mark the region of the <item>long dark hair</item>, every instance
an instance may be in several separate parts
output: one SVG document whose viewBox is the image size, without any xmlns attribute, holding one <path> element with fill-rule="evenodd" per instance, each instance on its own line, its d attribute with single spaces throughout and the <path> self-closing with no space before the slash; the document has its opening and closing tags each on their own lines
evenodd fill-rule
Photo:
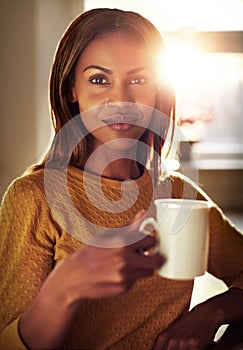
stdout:
<svg viewBox="0 0 243 350">
<path fill-rule="evenodd" d="M 148 51 L 155 55 L 164 49 L 164 43 L 160 34 L 153 24 L 141 15 L 134 12 L 111 9 L 102 8 L 91 10 L 83 13 L 76 18 L 70 25 L 65 32 L 59 43 L 56 53 L 51 72 L 50 81 L 50 102 L 52 123 L 55 131 L 55 136 L 52 144 L 43 161 L 39 166 L 44 166 L 47 156 L 52 166 L 61 168 L 66 161 L 67 140 L 64 136 L 57 138 L 58 133 L 66 123 L 79 114 L 78 104 L 72 102 L 72 89 L 74 81 L 74 74 L 77 61 L 82 53 L 89 43 L 99 36 L 103 36 L 118 31 L 126 31 L 138 37 L 144 42 L 147 47 Z M 161 152 L 169 123 L 163 126 L 163 131 L 160 135 L 148 130 L 142 135 L 141 140 L 150 146 L 155 152 L 145 155 L 149 161 L 156 178 L 158 175 Z M 174 125 L 175 121 L 175 101 L 173 89 L 166 85 L 166 87 L 161 80 L 161 86 L 158 87 L 156 97 L 155 109 L 161 112 L 170 118 L 170 122 Z M 83 169 L 88 156 L 88 137 L 84 137 L 76 146 L 73 151 L 69 160 L 69 164 Z M 73 138 L 75 133 L 80 133 L 84 127 L 80 117 L 79 125 L 75 125 Z"/>
</svg>

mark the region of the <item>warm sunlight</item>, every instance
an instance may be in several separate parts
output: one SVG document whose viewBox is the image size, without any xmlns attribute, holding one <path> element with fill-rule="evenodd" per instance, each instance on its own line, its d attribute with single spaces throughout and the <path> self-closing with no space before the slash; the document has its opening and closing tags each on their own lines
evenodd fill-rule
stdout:
<svg viewBox="0 0 243 350">
<path fill-rule="evenodd" d="M 203 88 L 207 83 L 207 79 L 211 76 L 210 71 L 212 68 L 210 62 L 208 64 L 205 54 L 198 49 L 182 42 L 178 42 L 169 46 L 167 52 L 166 57 L 164 62 L 165 66 L 165 71 L 169 78 L 172 82 L 176 93 L 177 109 L 177 116 L 181 123 L 194 123 L 195 119 L 206 122 L 210 117 L 210 101 L 205 101 L 205 97 L 203 100 L 204 102 L 204 106 L 202 106 L 202 100 Z M 211 84 L 207 86 L 210 89 Z"/>
<path fill-rule="evenodd" d="M 191 0 L 169 0 L 151 0 L 147 1 L 135 0 L 102 0 L 102 7 L 120 8 L 120 9 L 136 11 L 147 17 L 161 32 L 170 31 L 179 31 L 185 28 L 192 28 L 200 31 L 243 30 L 243 0 L 203 0 L 199 1 Z M 100 0 L 85 0 L 85 10 L 97 7 L 100 7 Z"/>
<path fill-rule="evenodd" d="M 176 94 L 177 117 L 181 122 L 181 130 L 189 141 L 214 142 L 225 143 L 226 141 L 232 143 L 242 143 L 241 127 L 242 119 L 241 115 L 242 107 L 243 61 L 241 39 L 239 35 L 243 30 L 243 0 L 201 0 L 197 1 L 189 0 L 182 1 L 178 0 L 153 0 L 142 2 L 138 0 L 103 0 L 102 6 L 134 11 L 146 16 L 158 29 L 163 35 L 167 48 L 167 54 L 165 58 L 160 60 L 161 78 L 173 82 Z M 85 0 L 85 10 L 96 7 L 100 7 L 100 0 Z M 231 33 L 231 37 L 224 37 L 224 33 Z"/>
<path fill-rule="evenodd" d="M 183 132 L 188 140 L 193 141 L 201 140 L 204 136 L 206 124 L 211 122 L 219 112 L 221 120 L 226 112 L 222 111 L 223 105 L 229 116 L 229 105 L 235 117 L 233 118 L 238 120 L 237 103 L 237 97 L 240 93 L 242 65 L 241 55 L 226 53 L 210 53 L 200 50 L 199 44 L 195 47 L 187 43 L 177 41 L 169 44 L 166 57 L 163 62 L 167 76 L 173 83 L 176 95 L 177 112 L 177 116 L 181 123 Z M 225 95 L 223 99 L 218 97 Z"/>
</svg>

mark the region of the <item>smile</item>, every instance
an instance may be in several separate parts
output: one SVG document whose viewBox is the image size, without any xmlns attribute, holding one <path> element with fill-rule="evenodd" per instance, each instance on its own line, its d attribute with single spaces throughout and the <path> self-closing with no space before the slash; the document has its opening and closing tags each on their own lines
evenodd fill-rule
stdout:
<svg viewBox="0 0 243 350">
<path fill-rule="evenodd" d="M 136 124 L 136 123 L 138 119 L 132 115 L 127 115 L 119 114 L 102 120 L 104 123 L 110 126 L 115 125 L 123 126 L 128 125 L 132 126 L 132 125 Z"/>
</svg>

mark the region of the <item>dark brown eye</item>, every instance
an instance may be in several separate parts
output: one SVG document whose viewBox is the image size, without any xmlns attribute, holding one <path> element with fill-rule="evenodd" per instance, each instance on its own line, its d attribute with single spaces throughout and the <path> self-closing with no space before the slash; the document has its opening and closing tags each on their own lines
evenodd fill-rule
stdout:
<svg viewBox="0 0 243 350">
<path fill-rule="evenodd" d="M 96 75 L 94 76 L 93 76 L 89 78 L 89 82 L 95 85 L 109 85 L 110 83 L 106 77 L 102 75 Z"/>
<path fill-rule="evenodd" d="M 144 77 L 134 77 L 136 78 L 132 78 L 130 82 L 131 84 L 142 85 L 146 83 L 146 81 Z"/>
</svg>

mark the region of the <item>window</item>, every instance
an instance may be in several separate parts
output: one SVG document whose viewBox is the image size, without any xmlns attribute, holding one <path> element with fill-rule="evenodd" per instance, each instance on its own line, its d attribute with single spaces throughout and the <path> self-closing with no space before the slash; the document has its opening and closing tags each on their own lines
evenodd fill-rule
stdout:
<svg viewBox="0 0 243 350">
<path fill-rule="evenodd" d="M 174 83 L 177 102 L 177 115 L 181 122 L 181 129 L 187 140 L 193 143 L 193 149 L 199 161 L 198 167 L 207 167 L 233 169 L 238 168 L 243 169 L 243 139 L 242 135 L 243 117 L 243 2 L 239 0 L 204 0 L 200 1 L 186 0 L 182 2 L 178 0 L 167 1 L 163 0 L 152 0 L 147 2 L 122 0 L 107 0 L 102 2 L 103 7 L 115 7 L 127 10 L 133 10 L 140 13 L 152 21 L 161 32 L 165 39 L 168 50 L 168 68 Z M 84 5 L 85 10 L 101 6 L 99 0 L 85 0 Z"/>
</svg>

